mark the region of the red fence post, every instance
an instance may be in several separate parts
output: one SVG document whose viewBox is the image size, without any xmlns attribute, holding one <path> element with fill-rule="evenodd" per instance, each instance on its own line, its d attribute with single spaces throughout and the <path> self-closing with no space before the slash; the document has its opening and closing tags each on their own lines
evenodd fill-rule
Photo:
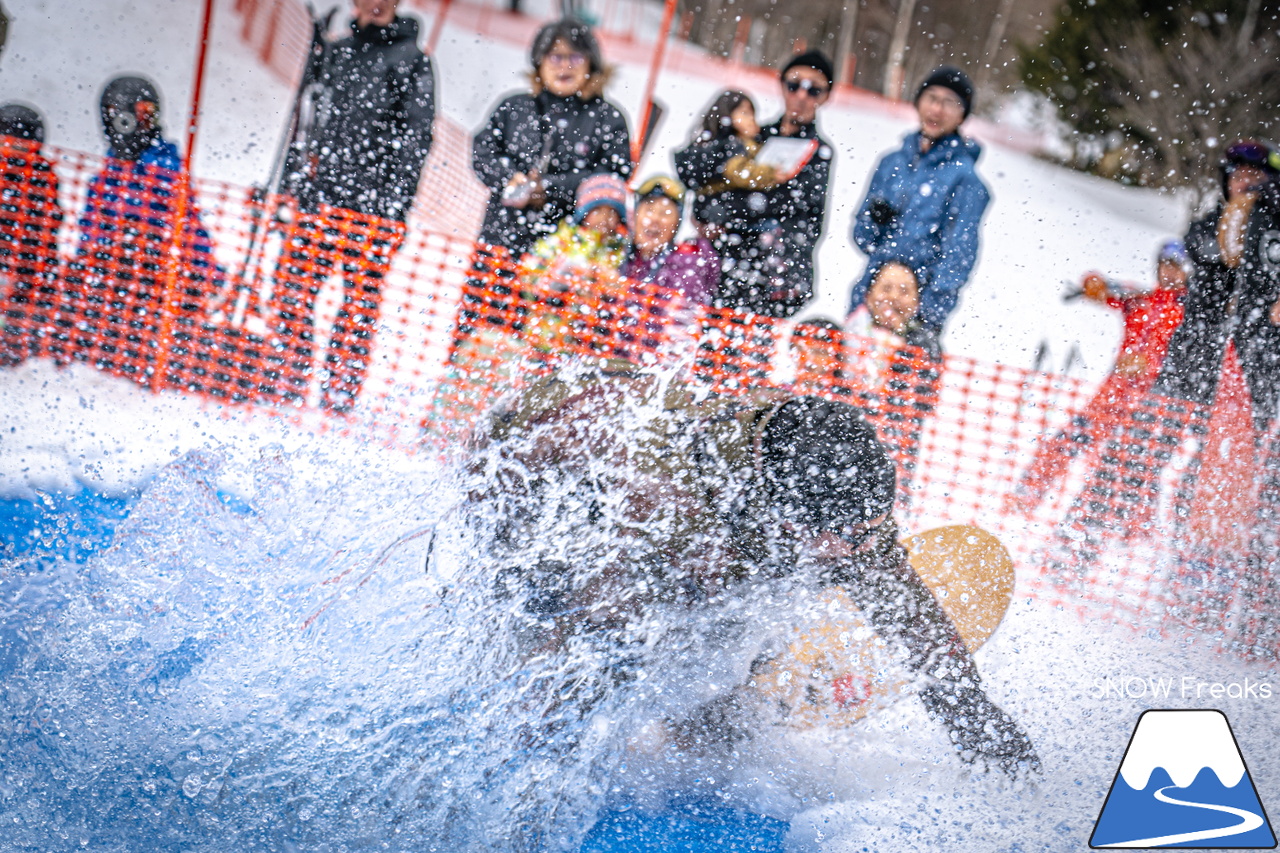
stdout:
<svg viewBox="0 0 1280 853">
<path fill-rule="evenodd" d="M 644 149 L 645 141 L 653 106 L 653 95 L 657 78 L 665 51 L 667 41 L 677 4 L 677 0 L 666 0 L 663 18 L 653 56 L 645 89 L 640 123 L 633 139 L 631 152 L 633 167 L 637 166 Z"/>
<path fill-rule="evenodd" d="M 160 304 L 159 345 L 155 372 L 151 384 L 152 390 L 158 391 L 163 385 L 172 346 L 173 302 L 179 277 L 183 268 L 182 252 L 188 211 L 191 205 L 191 168 L 196 142 L 213 7 L 213 0 L 205 0 L 202 29 L 195 71 L 191 105 L 187 124 L 186 145 L 181 172 L 178 177 L 178 191 L 174 214 L 171 242 L 167 258 L 165 283 Z"/>
</svg>

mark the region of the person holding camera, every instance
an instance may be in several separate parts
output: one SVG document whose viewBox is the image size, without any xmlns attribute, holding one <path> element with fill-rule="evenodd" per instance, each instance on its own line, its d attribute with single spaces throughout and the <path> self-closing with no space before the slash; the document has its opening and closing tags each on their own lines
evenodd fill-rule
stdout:
<svg viewBox="0 0 1280 853">
<path fill-rule="evenodd" d="M 852 239 L 869 258 L 865 273 L 852 289 L 850 313 L 863 305 L 874 273 L 888 259 L 902 260 L 920 272 L 920 324 L 940 335 L 975 264 L 979 242 L 979 226 L 991 196 L 974 168 L 981 151 L 979 144 L 960 135 L 959 129 L 971 111 L 974 91 L 971 80 L 958 68 L 942 65 L 921 82 L 914 99 L 921 128 L 906 137 L 901 148 L 886 155 L 878 164 L 854 223 Z"/>
</svg>

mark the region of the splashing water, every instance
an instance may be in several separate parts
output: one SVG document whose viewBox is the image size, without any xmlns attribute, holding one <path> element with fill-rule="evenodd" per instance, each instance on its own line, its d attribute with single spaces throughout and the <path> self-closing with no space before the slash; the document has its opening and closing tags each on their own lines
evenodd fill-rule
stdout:
<svg viewBox="0 0 1280 853">
<path fill-rule="evenodd" d="M 1187 638 L 1169 641 L 1078 625 L 1073 618 L 1022 600 L 979 659 L 992 695 L 1026 725 L 1040 749 L 1047 776 L 1031 788 L 969 774 L 915 700 L 905 700 L 847 731 L 768 729 L 730 747 L 704 750 L 673 742 L 662 721 L 679 719 L 736 683 L 777 624 L 809 618 L 804 587 L 765 584 L 730 603 L 656 614 L 633 649 L 578 636 L 555 651 L 531 651 L 529 594 L 497 594 L 501 567 L 475 558 L 484 529 L 454 522 L 462 487 L 456 472 L 430 464 L 381 470 L 275 450 L 240 471 L 216 452 L 190 453 L 164 469 L 143 491 L 107 546 L 86 560 L 18 558 L 0 565 L 0 713 L 0 850 L 608 850 L 602 829 L 635 821 L 653 839 L 674 813 L 712 824 L 769 817 L 789 822 L 786 850 L 1077 850 L 1087 839 L 1135 719 L 1148 706 L 1206 707 L 1205 697 L 1109 695 L 1096 686 L 1098 677 L 1167 676 L 1214 683 L 1277 680 L 1271 671 L 1216 657 Z M 1279 699 L 1237 701 L 1227 709 L 1264 803 L 1280 789 Z M 214 484 L 231 473 L 248 485 L 235 502 L 220 496 Z M 428 543 L 438 530 L 429 572 L 423 572 Z M 318 487 L 314 469 L 328 467 L 331 477 Z"/>
</svg>

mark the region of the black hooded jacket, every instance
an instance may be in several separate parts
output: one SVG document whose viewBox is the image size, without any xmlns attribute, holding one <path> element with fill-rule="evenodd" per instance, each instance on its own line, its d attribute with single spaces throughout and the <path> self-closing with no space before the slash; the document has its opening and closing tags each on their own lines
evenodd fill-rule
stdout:
<svg viewBox="0 0 1280 853">
<path fill-rule="evenodd" d="M 518 257 L 528 251 L 538 238 L 553 231 L 561 219 L 573 212 L 578 185 L 593 174 L 610 173 L 626 178 L 631 171 L 629 130 L 621 112 L 601 96 L 560 98 L 544 90 L 538 94 L 516 94 L 503 100 L 473 139 L 473 170 L 491 192 L 479 241 L 506 248 Z M 541 208 L 516 208 L 503 205 L 503 190 L 514 174 L 537 171 L 545 159 L 541 175 L 547 200 Z"/>
<path fill-rule="evenodd" d="M 1255 425 L 1262 429 L 1275 416 L 1280 389 L 1280 328 L 1270 322 L 1270 310 L 1280 297 L 1280 184 L 1273 181 L 1260 191 L 1249 218 L 1241 261 L 1234 270 L 1223 263 L 1218 238 L 1218 225 L 1222 212 L 1221 206 L 1211 214 L 1192 223 L 1184 242 L 1195 269 L 1188 283 L 1184 321 L 1174 333 L 1154 391 L 1209 406 L 1214 400 L 1228 341 L 1233 341 L 1252 400 Z"/>
<path fill-rule="evenodd" d="M 352 21 L 352 35 L 327 46 L 308 71 L 315 83 L 314 112 L 301 145 L 292 152 L 285 171 L 285 191 L 297 198 L 301 210 L 315 213 L 321 203 L 404 222 L 415 195 L 419 178 L 431 144 L 435 105 L 435 83 L 430 59 L 417 47 L 419 27 L 415 19 L 397 17 L 391 25 L 359 27 Z"/>
</svg>

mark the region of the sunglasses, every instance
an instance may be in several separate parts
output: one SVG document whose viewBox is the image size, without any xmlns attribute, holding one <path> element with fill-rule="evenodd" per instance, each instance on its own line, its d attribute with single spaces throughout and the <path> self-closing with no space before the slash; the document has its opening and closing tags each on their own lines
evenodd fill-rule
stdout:
<svg viewBox="0 0 1280 853">
<path fill-rule="evenodd" d="M 815 100 L 820 99 L 828 93 L 829 89 L 808 80 L 786 80 L 784 85 L 788 92 L 793 94 L 798 93 L 803 90 L 807 95 Z"/>
</svg>

